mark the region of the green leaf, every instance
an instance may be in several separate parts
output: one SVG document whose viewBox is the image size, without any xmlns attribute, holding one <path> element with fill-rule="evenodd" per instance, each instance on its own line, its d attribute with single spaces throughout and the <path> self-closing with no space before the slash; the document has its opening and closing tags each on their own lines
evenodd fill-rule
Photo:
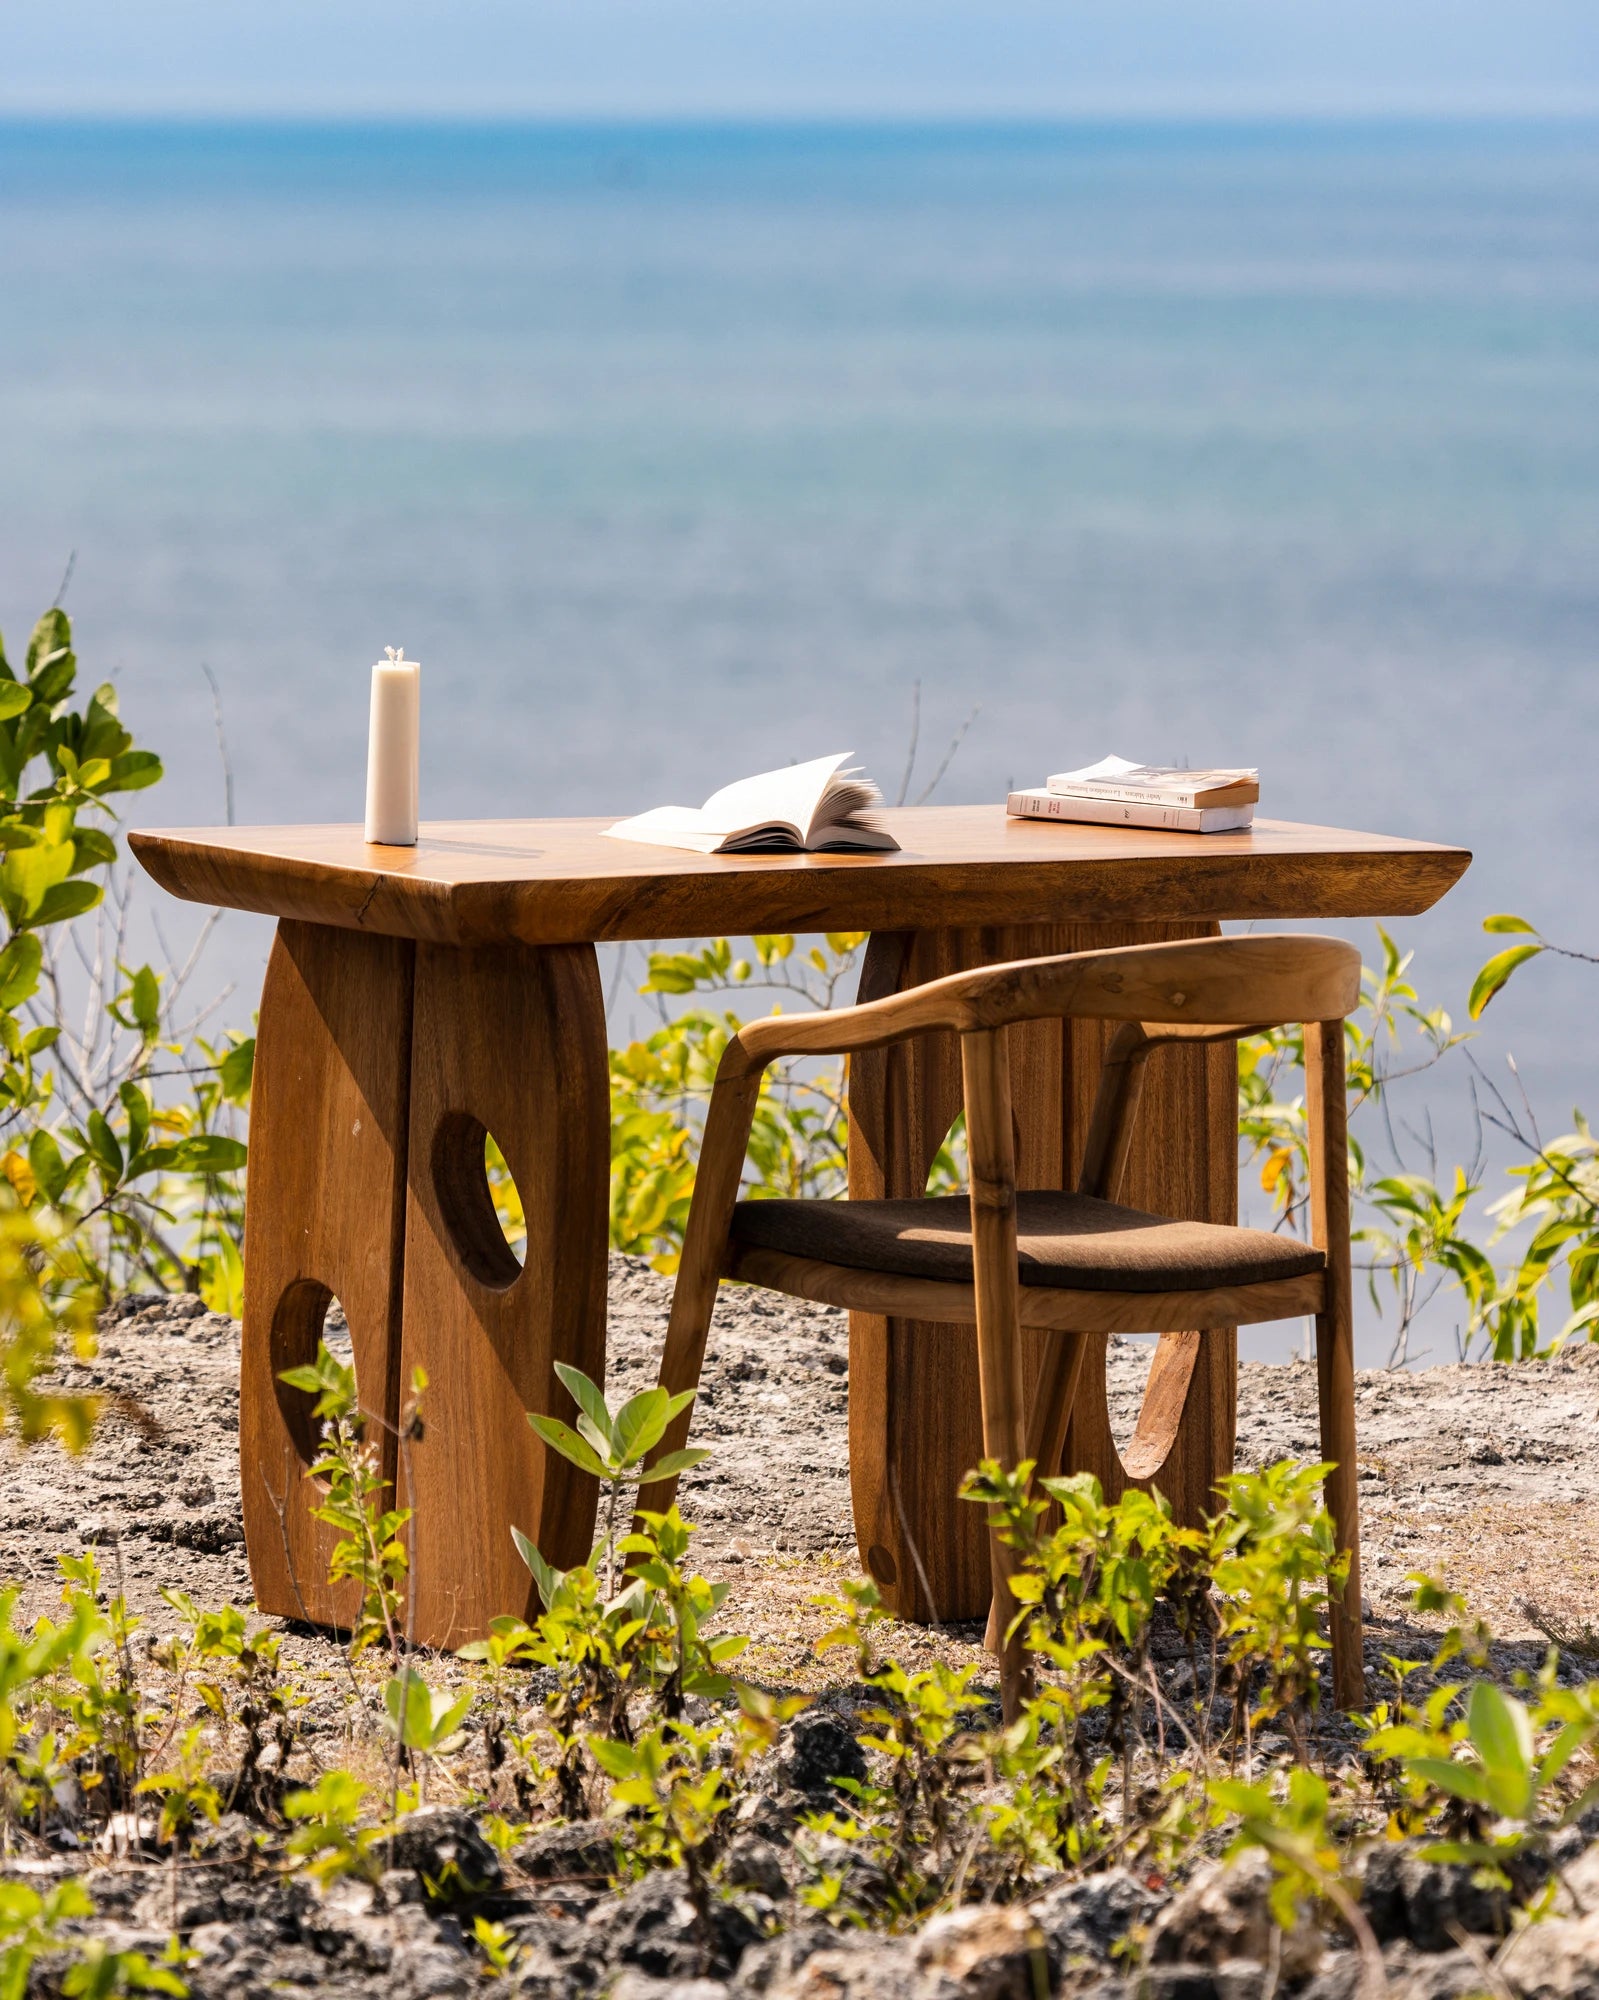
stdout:
<svg viewBox="0 0 1599 2000">
<path fill-rule="evenodd" d="M 32 920 L 40 911 L 45 895 L 52 887 L 64 884 L 72 866 L 72 847 L 69 841 L 39 840 L 24 846 L 8 848 L 0 865 L 0 893 L 4 894 L 7 909 L 17 927 Z"/>
<path fill-rule="evenodd" d="M 1565 1767 L 1574 1755 L 1586 1746 L 1593 1731 L 1587 1723 L 1568 1722 L 1561 1729 L 1538 1763 L 1536 1782 L 1540 1789 L 1550 1783 Z"/>
<path fill-rule="evenodd" d="M 1521 964 L 1538 955 L 1544 948 L 1540 943 L 1511 947 L 1490 959 L 1479 971 L 1473 984 L 1468 1001 L 1468 1013 L 1473 1020 L 1478 1019 L 1512 974 Z"/>
<path fill-rule="evenodd" d="M 1534 1735 L 1530 1716 L 1524 1705 L 1487 1680 L 1474 1684 L 1468 1704 L 1468 1734 L 1484 1765 L 1496 1809 L 1507 1818 L 1524 1818 L 1532 1803 L 1534 1774 L 1533 1763 Z"/>
<path fill-rule="evenodd" d="M 660 1440 L 668 1421 L 669 1396 L 665 1389 L 658 1386 L 637 1393 L 623 1406 L 616 1417 L 614 1429 L 614 1447 L 616 1460 L 624 1466 L 634 1463 Z"/>
<path fill-rule="evenodd" d="M 1406 1774 L 1431 1784 L 1434 1788 L 1483 1806 L 1491 1805 L 1490 1788 L 1486 1772 L 1476 1764 L 1459 1763 L 1448 1759 L 1420 1758 L 1405 1760 Z"/>
<path fill-rule="evenodd" d="M 645 1478 L 647 1483 L 677 1475 L 704 1461 L 711 1454 L 708 1447 L 684 1449 L 666 1454 L 648 1468 Z"/>
<path fill-rule="evenodd" d="M 35 699 L 47 706 L 52 706 L 70 691 L 75 677 L 76 661 L 71 648 L 71 630 L 69 618 L 59 607 L 53 607 L 38 620 L 30 637 L 26 662 L 26 672 Z"/>
<path fill-rule="evenodd" d="M 36 927 L 68 921 L 98 906 L 103 897 L 103 885 L 83 879 L 75 879 L 61 882 L 47 889 L 29 920 L 31 926 Z"/>
<path fill-rule="evenodd" d="M 146 1039 L 152 1039 L 158 1031 L 160 1022 L 160 998 L 158 977 L 149 966 L 145 964 L 134 974 L 129 991 L 131 1013 L 135 1022 Z"/>
<path fill-rule="evenodd" d="M 244 1142 L 221 1134 L 200 1134 L 176 1143 L 177 1166 L 189 1172 L 209 1175 L 233 1172 L 245 1167 L 248 1148 Z"/>
<path fill-rule="evenodd" d="M 605 1773 L 615 1780 L 623 1780 L 633 1775 L 638 1769 L 638 1752 L 633 1746 L 594 1734 L 586 1737 L 586 1747 Z"/>
<path fill-rule="evenodd" d="M 117 850 L 114 840 L 96 828 L 76 827 L 73 835 L 74 857 L 73 867 L 75 874 L 93 866 L 114 864 L 117 859 Z"/>
<path fill-rule="evenodd" d="M 144 751 L 129 751 L 111 759 L 109 775 L 104 782 L 94 787 L 96 791 L 126 791 L 146 788 L 158 782 L 164 773 L 160 758 L 153 753 Z"/>
<path fill-rule="evenodd" d="M 562 1362 L 555 1362 L 555 1373 L 599 1435 L 596 1451 L 610 1452 L 614 1443 L 610 1416 L 602 1391 L 582 1370 Z"/>
<path fill-rule="evenodd" d="M 606 1478 L 606 1468 L 590 1444 L 566 1425 L 553 1417 L 529 1412 L 528 1421 L 542 1441 L 580 1469 L 599 1478 Z"/>
<path fill-rule="evenodd" d="M 20 714 L 30 706 L 33 699 L 32 691 L 26 686 L 15 682 L 0 682 L 0 722 L 8 721 Z"/>
<path fill-rule="evenodd" d="M 252 1087 L 256 1042 L 254 1037 L 250 1037 L 229 1050 L 219 1063 L 219 1079 L 224 1097 L 231 1102 L 242 1104 L 248 1100 Z"/>
<path fill-rule="evenodd" d="M 700 968 L 698 959 L 685 954 L 650 954 L 647 982 L 639 989 L 641 993 L 656 992 L 684 994 L 694 991 L 699 981 Z"/>
<path fill-rule="evenodd" d="M 27 1000 L 37 988 L 41 969 L 43 952 L 40 940 L 31 933 L 22 933 L 13 937 L 0 952 L 0 1008 L 10 1012 Z"/>
<path fill-rule="evenodd" d="M 36 1183 L 52 1203 L 58 1203 L 66 1189 L 69 1171 L 58 1143 L 52 1134 L 40 1127 L 32 1134 L 28 1143 L 29 1164 Z"/>
<path fill-rule="evenodd" d="M 393 1728 L 401 1743 L 408 1748 L 427 1748 L 430 1742 L 433 1713 L 432 1693 L 420 1675 L 409 1667 L 388 1681 L 385 1690 L 385 1705 Z"/>
<path fill-rule="evenodd" d="M 1484 932 L 1498 934 L 1517 933 L 1537 935 L 1536 927 L 1523 918 L 1512 914 L 1502 913 L 1489 916 L 1483 920 L 1482 928 Z"/>
<path fill-rule="evenodd" d="M 513 1542 L 521 1558 L 533 1577 L 544 1609 L 549 1610 L 559 1585 L 559 1576 L 546 1561 L 531 1540 L 519 1529 L 513 1526 L 511 1532 Z"/>
<path fill-rule="evenodd" d="M 87 1123 L 87 1133 L 90 1149 L 97 1163 L 112 1182 L 120 1181 L 124 1170 L 124 1156 L 119 1142 L 102 1113 L 96 1108 L 90 1112 Z"/>
</svg>

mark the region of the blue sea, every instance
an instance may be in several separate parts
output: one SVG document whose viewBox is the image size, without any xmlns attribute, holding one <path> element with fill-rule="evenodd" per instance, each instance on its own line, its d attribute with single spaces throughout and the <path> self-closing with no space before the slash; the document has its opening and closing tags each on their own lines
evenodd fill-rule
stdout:
<svg viewBox="0 0 1599 2000">
<path fill-rule="evenodd" d="M 426 816 L 623 810 L 698 799 L 732 774 L 848 747 L 895 793 L 920 683 L 919 794 L 964 718 L 979 710 L 937 796 L 974 801 L 1102 754 L 1260 764 L 1270 812 L 1467 843 L 1479 859 L 1439 912 L 1401 926 L 1426 995 L 1461 1014 L 1486 912 L 1519 909 L 1564 942 L 1599 949 L 1599 125 L 1081 123 L 1051 127 L 0 125 L 0 622 L 14 648 L 76 554 L 67 595 L 87 673 L 117 678 L 127 715 L 171 767 L 136 819 L 216 822 L 225 804 L 206 666 L 220 687 L 240 820 L 359 817 L 368 665 L 390 643 L 425 662 Z M 1497 1075 L 1510 1048 L 1550 1130 L 1598 1099 L 1593 968 L 1544 961 L 1497 1002 L 1478 1054 Z M 244 1018 L 266 946 L 261 924 L 232 918 L 215 948 Z M 1431 1102 L 1442 1154 L 1469 1151 L 1463 1080 Z M 1425 1166 L 1425 1085 L 1398 1142 Z M 624 979 L 615 1028 L 645 1025 Z"/>
</svg>

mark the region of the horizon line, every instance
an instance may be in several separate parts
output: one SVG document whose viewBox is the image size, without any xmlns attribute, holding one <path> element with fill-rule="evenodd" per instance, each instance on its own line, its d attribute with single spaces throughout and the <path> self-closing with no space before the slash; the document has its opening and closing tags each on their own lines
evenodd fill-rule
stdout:
<svg viewBox="0 0 1599 2000">
<path fill-rule="evenodd" d="M 1582 123 L 1599 118 L 1599 92 L 1492 101 L 1337 101 L 1101 100 L 1058 106 L 750 107 L 456 107 L 153 104 L 99 105 L 0 101 L 0 121 L 56 126 L 265 126 L 285 128 L 348 126 L 441 129 L 467 127 L 539 127 L 548 129 L 717 126 L 731 130 L 830 128 L 1054 129 L 1076 125 L 1249 125 L 1274 128 L 1344 124 Z"/>
</svg>

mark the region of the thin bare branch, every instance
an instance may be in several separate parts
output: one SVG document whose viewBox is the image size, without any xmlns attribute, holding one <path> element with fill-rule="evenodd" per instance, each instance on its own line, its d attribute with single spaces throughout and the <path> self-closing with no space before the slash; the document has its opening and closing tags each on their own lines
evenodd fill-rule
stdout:
<svg viewBox="0 0 1599 2000">
<path fill-rule="evenodd" d="M 903 806 L 906 802 L 915 765 L 919 738 L 921 690 L 921 682 L 919 677 L 913 684 L 911 724 L 906 764 L 894 802 L 895 806 Z"/>
<path fill-rule="evenodd" d="M 915 803 L 919 805 L 926 803 L 947 773 L 967 734 L 981 711 L 979 705 L 974 707 L 956 732 L 942 760 L 929 783 L 918 796 Z"/>
</svg>

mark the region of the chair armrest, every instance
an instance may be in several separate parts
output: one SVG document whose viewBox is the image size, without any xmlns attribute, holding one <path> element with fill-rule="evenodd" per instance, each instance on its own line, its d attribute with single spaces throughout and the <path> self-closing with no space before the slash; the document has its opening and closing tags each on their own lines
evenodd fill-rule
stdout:
<svg viewBox="0 0 1599 2000">
<path fill-rule="evenodd" d="M 806 1015 L 774 1015 L 746 1024 L 726 1047 L 717 1075 L 729 1077 L 751 1076 L 788 1056 L 846 1054 L 887 1045 L 933 1029 L 961 1027 L 949 1005 L 914 1005 L 928 993 L 927 988 L 913 988 L 880 1000 Z"/>
</svg>

